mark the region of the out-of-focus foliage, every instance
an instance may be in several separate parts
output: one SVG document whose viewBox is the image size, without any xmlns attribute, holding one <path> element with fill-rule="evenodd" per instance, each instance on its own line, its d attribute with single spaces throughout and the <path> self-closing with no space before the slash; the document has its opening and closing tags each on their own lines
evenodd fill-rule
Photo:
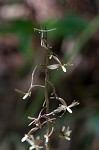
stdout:
<svg viewBox="0 0 99 150">
<path fill-rule="evenodd" d="M 76 36 L 88 25 L 88 21 L 82 17 L 81 17 L 76 14 L 69 13 L 63 16 L 63 17 L 58 20 L 48 20 L 48 21 L 43 23 L 43 26 L 47 26 L 49 28 L 55 28 L 57 29 L 53 32 L 52 32 L 48 34 L 52 36 L 50 37 L 60 37 L 58 38 L 63 37 L 68 37 L 72 36 L 70 37 Z"/>
<path fill-rule="evenodd" d="M 30 49 L 29 42 L 31 35 L 33 35 L 33 30 L 34 26 L 32 22 L 28 20 L 12 20 L 14 21 L 10 21 L 5 23 L 1 23 L 0 26 L 0 33 L 1 35 L 8 34 L 16 34 L 14 35 L 18 36 L 20 43 L 19 42 L 20 50 L 21 52 L 22 50 L 23 54 L 28 55 L 30 53 Z M 31 57 L 31 54 L 30 55 Z"/>
</svg>

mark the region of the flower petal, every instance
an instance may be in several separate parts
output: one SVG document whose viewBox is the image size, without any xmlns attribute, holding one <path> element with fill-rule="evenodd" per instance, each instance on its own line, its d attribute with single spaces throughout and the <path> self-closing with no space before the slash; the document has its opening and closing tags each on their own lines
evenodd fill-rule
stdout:
<svg viewBox="0 0 99 150">
<path fill-rule="evenodd" d="M 61 61 L 57 58 L 59 57 L 53 56 L 54 59 L 60 64 L 61 64 Z"/>
<path fill-rule="evenodd" d="M 52 59 L 53 55 L 51 55 L 50 54 L 49 59 Z"/>
<path fill-rule="evenodd" d="M 69 105 L 69 108 L 79 105 L 79 104 L 78 100 L 77 102 L 73 101 L 71 105 Z"/>
<path fill-rule="evenodd" d="M 26 93 L 23 98 L 24 99 L 26 99 L 29 95 L 29 93 Z"/>
<path fill-rule="evenodd" d="M 63 65 L 61 66 L 63 71 L 66 72 L 66 69 Z"/>
<path fill-rule="evenodd" d="M 59 68 L 60 64 L 55 64 L 47 66 L 47 68 L 53 70 Z"/>
<path fill-rule="evenodd" d="M 46 135 L 44 135 L 45 141 L 45 143 L 48 143 L 49 139 L 50 138 Z"/>
<path fill-rule="evenodd" d="M 66 108 L 69 113 L 72 113 L 72 110 L 68 107 Z"/>
<path fill-rule="evenodd" d="M 65 139 L 70 141 L 70 137 L 66 136 Z"/>
<path fill-rule="evenodd" d="M 66 128 L 64 125 L 62 128 L 62 132 L 64 132 Z"/>
<path fill-rule="evenodd" d="M 28 149 L 31 150 L 35 148 L 34 144 L 33 146 L 32 146 Z"/>
<path fill-rule="evenodd" d="M 26 133 L 25 135 L 21 140 L 21 142 L 23 142 L 27 140 L 28 136 Z"/>
</svg>

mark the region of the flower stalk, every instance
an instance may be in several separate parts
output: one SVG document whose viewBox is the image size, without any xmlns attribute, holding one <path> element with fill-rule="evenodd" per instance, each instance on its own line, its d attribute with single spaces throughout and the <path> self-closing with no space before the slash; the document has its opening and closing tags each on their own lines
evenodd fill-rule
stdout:
<svg viewBox="0 0 99 150">
<path fill-rule="evenodd" d="M 34 30 L 40 33 L 41 37 L 40 39 L 41 41 L 41 46 L 45 52 L 45 62 L 44 64 L 36 65 L 32 72 L 30 86 L 27 92 L 23 92 L 17 89 L 15 90 L 18 92 L 22 94 L 24 94 L 23 99 L 25 99 L 30 96 L 31 96 L 32 90 L 35 87 L 39 87 L 44 89 L 44 93 L 45 99 L 42 108 L 37 117 L 32 117 L 28 116 L 28 118 L 30 121 L 29 125 L 31 128 L 29 132 L 23 137 L 21 141 L 23 142 L 26 141 L 30 144 L 30 146 L 29 150 L 35 149 L 38 150 L 44 148 L 47 150 L 50 150 L 50 139 L 52 134 L 55 133 L 55 129 L 53 125 L 51 124 L 57 119 L 56 116 L 58 114 L 62 113 L 61 118 L 67 110 L 69 113 L 73 113 L 72 112 L 71 108 L 80 104 L 79 103 L 77 100 L 77 102 L 73 101 L 70 105 L 67 105 L 66 101 L 62 98 L 57 96 L 56 90 L 54 85 L 49 79 L 49 70 L 54 70 L 60 68 L 61 68 L 64 73 L 67 71 L 66 66 L 72 65 L 70 64 L 65 64 L 60 60 L 56 54 L 54 54 L 51 48 L 48 43 L 48 39 L 47 36 L 48 32 L 55 30 L 56 29 L 37 29 L 35 28 Z M 34 76 L 36 72 L 37 67 L 44 67 L 45 75 L 44 85 L 34 84 Z M 67 140 L 71 140 L 70 139 L 71 130 L 70 129 L 63 126 L 62 129 L 57 132 L 59 135 L 59 137 L 61 137 Z M 33 135 L 35 131 L 42 129 L 43 125 L 44 126 L 46 127 L 46 131 L 44 135 L 44 139 L 42 141 L 39 136 L 35 138 Z M 49 104 L 51 99 L 55 99 L 59 102 L 59 106 L 53 110 L 51 112 L 49 109 Z M 48 97 L 48 88 L 49 84 L 52 88 L 52 93 L 50 97 Z M 57 62 L 54 64 L 50 64 L 50 59 L 53 59 Z M 43 111 L 45 108 L 45 114 L 44 111 Z M 43 142 L 43 146 L 42 144 Z"/>
<path fill-rule="evenodd" d="M 46 66 L 45 70 L 45 96 L 46 110 L 46 114 L 50 113 L 49 112 L 49 104 L 48 91 L 48 68 Z M 49 57 L 48 52 L 46 49 L 45 61 L 45 65 L 47 66 L 48 65 Z M 47 124 L 46 130 L 46 134 L 49 134 L 49 123 L 48 118 L 46 118 Z M 47 32 L 45 32 L 44 34 L 45 42 L 46 40 L 45 45 L 47 48 Z M 49 140 L 46 145 L 46 150 L 49 150 L 50 148 Z M 46 28 L 45 29 L 46 31 Z"/>
</svg>

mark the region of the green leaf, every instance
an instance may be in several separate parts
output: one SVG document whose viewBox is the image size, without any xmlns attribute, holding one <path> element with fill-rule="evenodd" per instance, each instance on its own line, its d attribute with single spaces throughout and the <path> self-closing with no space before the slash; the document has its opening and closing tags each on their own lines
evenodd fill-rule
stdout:
<svg viewBox="0 0 99 150">
<path fill-rule="evenodd" d="M 56 28 L 56 30 L 48 34 L 52 35 L 50 36 L 59 37 L 70 36 L 74 36 L 76 35 L 85 28 L 88 23 L 83 17 L 76 15 L 78 14 L 74 14 L 68 13 L 70 14 L 67 14 L 60 19 L 58 20 L 53 20 L 47 21 L 41 25 L 44 26 L 45 26 L 50 29 L 52 28 Z"/>
</svg>

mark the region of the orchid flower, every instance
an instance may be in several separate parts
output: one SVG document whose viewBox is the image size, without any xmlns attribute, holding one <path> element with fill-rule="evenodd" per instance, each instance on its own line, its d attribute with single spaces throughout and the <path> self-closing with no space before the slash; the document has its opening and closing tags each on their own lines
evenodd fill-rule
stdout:
<svg viewBox="0 0 99 150">
<path fill-rule="evenodd" d="M 58 69 L 60 66 L 62 68 L 63 72 L 66 72 L 65 64 L 62 64 L 60 60 L 58 59 L 59 58 L 51 54 L 49 58 L 51 59 L 53 57 L 58 63 L 59 64 L 48 65 L 47 68 L 53 70 Z"/>
<path fill-rule="evenodd" d="M 26 93 L 18 89 L 15 89 L 15 91 L 19 93 L 24 95 L 23 98 L 23 99 L 27 99 L 26 98 L 31 96 L 31 91 L 29 91 Z"/>
<path fill-rule="evenodd" d="M 34 139 L 33 135 L 28 136 L 26 133 L 25 135 L 22 139 L 21 141 L 23 142 L 27 141 L 30 145 L 30 146 L 29 150 L 33 150 L 34 149 L 38 150 L 44 147 L 39 145 L 41 144 L 41 142 L 40 137 L 36 137 L 38 138 Z"/>
<path fill-rule="evenodd" d="M 26 98 L 31 96 L 31 92 L 32 88 L 36 87 L 40 87 L 44 88 L 46 87 L 42 85 L 38 85 L 34 84 L 34 75 L 35 71 L 38 66 L 36 65 L 32 73 L 31 82 L 30 87 L 29 88 L 27 93 L 26 91 L 26 93 L 20 90 L 16 89 L 15 90 L 19 93 L 24 94 L 23 99 L 27 99 Z"/>
<path fill-rule="evenodd" d="M 70 140 L 70 135 L 72 131 L 71 131 L 68 126 L 67 130 L 65 126 L 63 126 L 61 131 L 61 135 L 60 136 L 65 139 L 68 140 Z"/>
<path fill-rule="evenodd" d="M 52 99 L 56 98 L 58 100 L 62 103 L 58 105 L 60 106 L 52 112 L 57 113 L 58 113 L 62 111 L 64 111 L 64 114 L 66 110 L 70 113 L 72 113 L 71 107 L 73 107 L 80 104 L 79 103 L 77 100 L 77 102 L 73 101 L 72 104 L 71 104 L 67 106 L 66 101 L 65 103 L 64 99 L 61 99 L 63 98 L 56 96 L 58 97 L 49 97 Z"/>
</svg>

